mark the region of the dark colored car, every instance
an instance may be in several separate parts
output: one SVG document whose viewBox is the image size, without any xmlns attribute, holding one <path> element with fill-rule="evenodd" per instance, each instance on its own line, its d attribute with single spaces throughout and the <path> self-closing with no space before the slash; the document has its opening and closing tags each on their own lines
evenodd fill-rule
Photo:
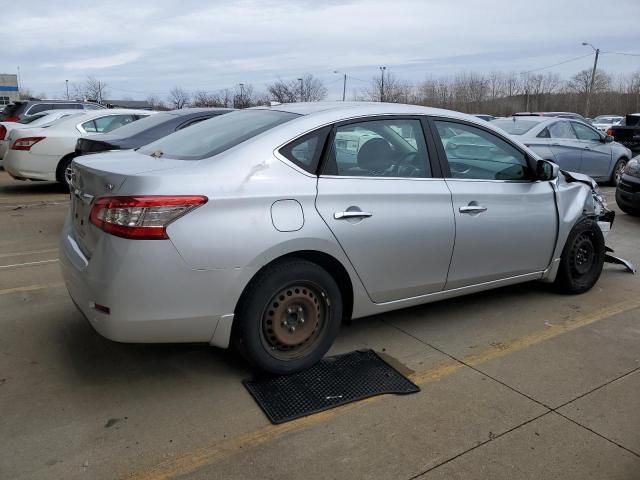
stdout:
<svg viewBox="0 0 640 480">
<path fill-rule="evenodd" d="M 9 122 L 17 122 L 27 116 L 31 116 L 44 111 L 62 109 L 93 110 L 107 108 L 103 106 L 95 103 L 68 100 L 30 100 L 26 101 L 20 101 L 7 105 L 0 114 L 0 121 Z"/>
<path fill-rule="evenodd" d="M 615 140 L 633 151 L 637 151 L 640 150 L 640 113 L 627 115 L 618 125 L 614 125 L 608 129 L 607 134 L 613 136 Z"/>
<path fill-rule="evenodd" d="M 640 216 L 640 155 L 630 160 L 622 174 L 616 190 L 616 202 L 621 210 L 628 214 L 636 216 Z"/>
<path fill-rule="evenodd" d="M 97 135 L 91 135 L 78 139 L 76 146 L 76 155 L 82 155 L 120 149 L 133 149 L 141 147 L 172 133 L 200 122 L 232 111 L 232 109 L 222 108 L 189 108 L 159 113 L 117 129 L 110 133 Z"/>
</svg>

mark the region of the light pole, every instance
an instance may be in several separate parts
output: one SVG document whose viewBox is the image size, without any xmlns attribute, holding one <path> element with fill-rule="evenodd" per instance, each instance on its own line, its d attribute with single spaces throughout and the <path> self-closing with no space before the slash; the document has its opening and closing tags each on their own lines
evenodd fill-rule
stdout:
<svg viewBox="0 0 640 480">
<path fill-rule="evenodd" d="M 589 89 L 587 93 L 585 112 L 585 117 L 589 116 L 590 103 L 590 99 L 593 89 L 596 72 L 598 59 L 600 51 L 599 48 L 596 48 L 591 44 L 587 42 L 582 42 L 582 46 L 590 46 L 595 52 L 595 56 L 593 68 L 591 76 Z"/>
<path fill-rule="evenodd" d="M 381 72 L 381 85 L 380 98 L 380 102 L 383 102 L 384 100 L 384 73 L 387 67 L 385 66 L 380 66 L 379 68 Z"/>
<path fill-rule="evenodd" d="M 343 103 L 345 101 L 346 93 L 346 89 L 347 77 L 346 73 L 343 73 L 343 90 L 342 99 Z M 334 71 L 335 74 L 339 74 L 342 72 L 336 71 Z"/>
<path fill-rule="evenodd" d="M 68 82 L 70 81 L 66 80 L 65 79 L 66 89 L 66 99 L 69 100 L 69 91 Z"/>
<path fill-rule="evenodd" d="M 300 101 L 302 102 L 304 101 L 303 86 L 303 82 L 304 84 L 303 78 L 299 78 L 297 79 L 300 83 Z"/>
<path fill-rule="evenodd" d="M 240 98 L 238 104 L 239 102 L 240 106 L 239 108 L 243 108 L 244 102 L 244 85 L 243 83 L 239 83 L 240 91 Z"/>
</svg>

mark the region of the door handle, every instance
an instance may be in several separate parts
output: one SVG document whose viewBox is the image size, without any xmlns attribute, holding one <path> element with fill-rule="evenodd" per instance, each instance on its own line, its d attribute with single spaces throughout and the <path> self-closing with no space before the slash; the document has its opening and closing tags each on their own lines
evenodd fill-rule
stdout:
<svg viewBox="0 0 640 480">
<path fill-rule="evenodd" d="M 487 207 L 482 206 L 478 205 L 467 205 L 469 206 L 465 206 L 459 207 L 459 212 L 461 213 L 465 213 L 470 214 L 483 212 L 487 210 Z"/>
<path fill-rule="evenodd" d="M 360 218 L 367 218 L 372 216 L 372 213 L 360 211 L 344 211 L 340 212 L 335 212 L 334 215 L 334 219 L 339 219 Z"/>
</svg>

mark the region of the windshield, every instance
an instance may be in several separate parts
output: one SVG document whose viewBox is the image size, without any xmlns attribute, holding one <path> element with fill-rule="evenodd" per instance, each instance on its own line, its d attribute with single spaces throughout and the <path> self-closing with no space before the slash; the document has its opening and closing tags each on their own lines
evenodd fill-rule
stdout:
<svg viewBox="0 0 640 480">
<path fill-rule="evenodd" d="M 214 156 L 272 128 L 298 117 L 297 114 L 285 112 L 259 109 L 261 110 L 250 110 L 238 111 L 218 116 L 174 133 L 141 148 L 139 152 L 147 155 L 184 160 L 198 160 Z"/>
<path fill-rule="evenodd" d="M 524 120 L 513 118 L 508 119 L 497 119 L 491 122 L 491 124 L 500 128 L 506 132 L 511 135 L 521 135 L 527 132 L 540 123 L 532 120 Z"/>
<path fill-rule="evenodd" d="M 617 117 L 607 116 L 599 116 L 594 119 L 594 123 L 614 123 L 618 122 L 623 118 L 621 117 L 615 116 Z"/>
</svg>

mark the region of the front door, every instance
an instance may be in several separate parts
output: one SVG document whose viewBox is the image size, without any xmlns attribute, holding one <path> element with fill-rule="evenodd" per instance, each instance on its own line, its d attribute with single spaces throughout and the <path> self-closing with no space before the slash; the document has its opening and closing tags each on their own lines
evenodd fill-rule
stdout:
<svg viewBox="0 0 640 480">
<path fill-rule="evenodd" d="M 435 120 L 435 130 L 439 138 L 449 171 L 445 172 L 447 184 L 451 191 L 456 225 L 455 246 L 446 286 L 446 290 L 542 271 L 549 266 L 555 244 L 557 225 L 557 216 L 553 190 L 550 183 L 533 180 L 533 176 L 525 154 L 510 143 L 492 132 L 466 123 Z M 442 131 L 456 131 L 456 136 L 443 138 Z"/>
<path fill-rule="evenodd" d="M 441 291 L 444 287 L 453 247 L 455 230 L 450 193 L 443 178 L 433 178 L 429 153 L 426 145 L 421 120 L 414 118 L 392 117 L 378 117 L 335 126 L 332 148 L 326 159 L 324 168 L 319 178 L 316 208 L 342 247 L 364 285 L 372 301 L 382 303 Z"/>
</svg>

